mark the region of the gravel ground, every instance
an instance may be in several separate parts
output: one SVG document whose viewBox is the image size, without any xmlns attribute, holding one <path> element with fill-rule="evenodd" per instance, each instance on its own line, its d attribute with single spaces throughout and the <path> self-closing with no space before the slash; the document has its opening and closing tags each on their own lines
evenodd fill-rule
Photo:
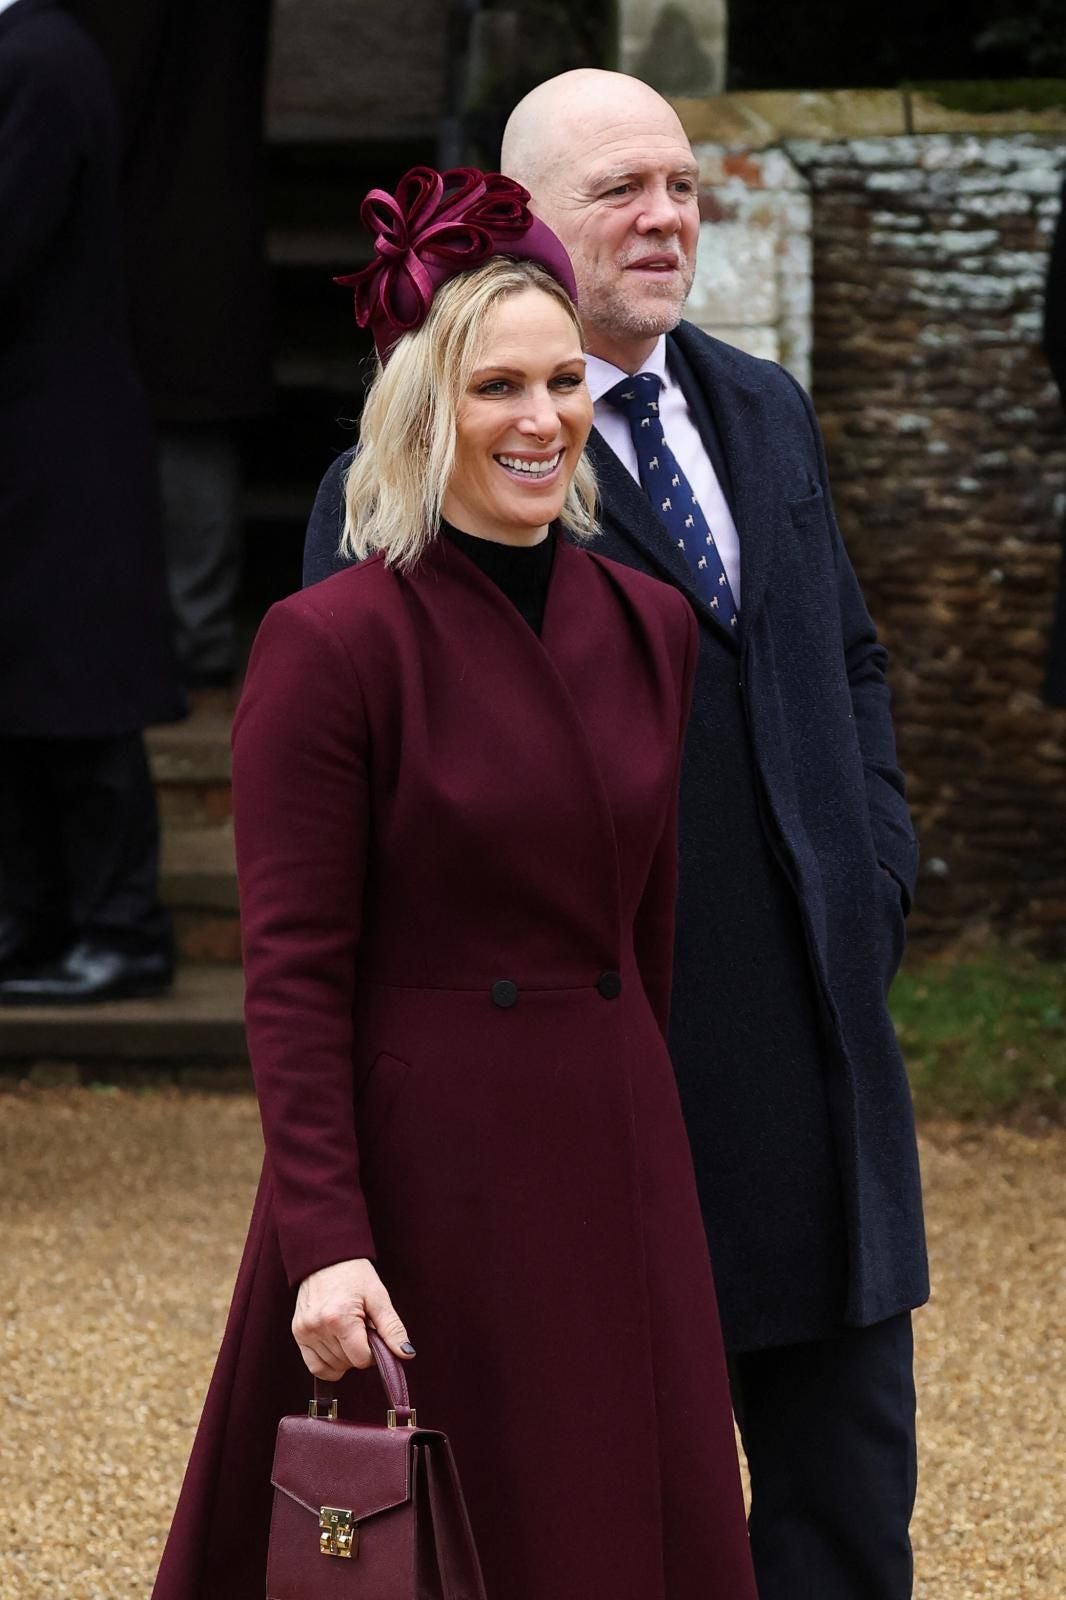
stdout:
<svg viewBox="0 0 1066 1600">
<path fill-rule="evenodd" d="M 153 1092 L 25 1089 L 0 1096 L 0 1216 L 5 1323 L 0 1454 L 0 1600 L 146 1600 L 219 1337 L 258 1170 L 259 1138 L 255 1106 L 247 1097 Z M 1066 1450 L 1062 1426 L 1066 1313 L 1066 1130 L 1031 1137 L 1016 1131 L 927 1127 L 922 1141 L 936 1297 L 917 1319 L 922 1474 L 914 1532 L 921 1600 L 1051 1600 L 1066 1595 Z"/>
</svg>

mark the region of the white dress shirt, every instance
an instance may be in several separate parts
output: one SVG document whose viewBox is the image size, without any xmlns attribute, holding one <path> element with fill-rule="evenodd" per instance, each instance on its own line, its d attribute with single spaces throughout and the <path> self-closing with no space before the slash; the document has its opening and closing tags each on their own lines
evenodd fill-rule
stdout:
<svg viewBox="0 0 1066 1600">
<path fill-rule="evenodd" d="M 739 537 L 728 503 L 688 407 L 684 394 L 667 369 L 666 338 L 664 334 L 639 370 L 660 377 L 662 387 L 658 411 L 667 443 L 691 486 L 715 540 L 737 608 L 741 606 Z M 637 457 L 627 418 L 622 411 L 603 400 L 603 396 L 620 381 L 632 375 L 591 354 L 586 354 L 586 380 L 594 405 L 594 422 L 602 437 L 637 482 L 639 478 Z"/>
<path fill-rule="evenodd" d="M 16 0 L 0 0 L 0 13 L 6 10 L 12 4 L 16 3 Z"/>
</svg>

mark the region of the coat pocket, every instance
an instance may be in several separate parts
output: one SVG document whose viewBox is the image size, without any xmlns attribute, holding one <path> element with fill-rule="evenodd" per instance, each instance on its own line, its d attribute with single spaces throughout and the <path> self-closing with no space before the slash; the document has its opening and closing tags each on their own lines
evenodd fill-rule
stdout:
<svg viewBox="0 0 1066 1600">
<path fill-rule="evenodd" d="M 358 1093 L 356 1103 L 356 1132 L 361 1155 L 370 1156 L 379 1148 L 402 1113 L 403 1091 L 411 1071 L 409 1064 L 386 1052 L 377 1055 Z"/>
<path fill-rule="evenodd" d="M 826 500 L 820 488 L 816 487 L 813 493 L 806 496 L 788 501 L 788 511 L 794 526 L 798 529 L 803 529 L 813 524 L 824 523 L 826 514 Z"/>
</svg>

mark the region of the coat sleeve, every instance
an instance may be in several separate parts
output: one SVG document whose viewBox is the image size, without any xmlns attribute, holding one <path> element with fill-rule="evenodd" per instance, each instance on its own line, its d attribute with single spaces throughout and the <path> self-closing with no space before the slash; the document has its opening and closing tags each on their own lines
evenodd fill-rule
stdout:
<svg viewBox="0 0 1066 1600">
<path fill-rule="evenodd" d="M 59 231 L 70 206 L 84 155 L 78 131 L 78 113 L 65 89 L 60 64 L 52 64 L 42 56 L 20 49 L 0 64 L 0 303 L 34 270 L 43 251 Z"/>
<path fill-rule="evenodd" d="M 344 478 L 355 452 L 349 450 L 335 460 L 321 480 L 310 516 L 305 536 L 302 584 L 306 589 L 352 564 L 352 559 L 339 554 L 339 544 L 343 533 L 345 516 L 344 499 Z"/>
<path fill-rule="evenodd" d="M 373 1256 L 374 1247 L 360 1181 L 353 1094 L 353 1002 L 368 833 L 367 734 L 360 687 L 352 662 L 327 623 L 297 596 L 268 612 L 255 642 L 233 733 L 233 798 L 245 978 L 248 1045 L 260 1108 L 282 1256 L 290 1283 L 297 1284 L 311 1272 L 342 1260 Z"/>
<path fill-rule="evenodd" d="M 906 800 L 904 778 L 898 764 L 889 690 L 886 677 L 887 653 L 879 641 L 843 541 L 834 513 L 823 440 L 810 398 L 794 378 L 788 375 L 803 405 L 813 441 L 820 484 L 825 500 L 837 575 L 837 600 L 852 707 L 863 763 L 869 814 L 878 860 L 900 886 L 905 911 L 909 909 L 915 891 L 919 852 Z"/>
<path fill-rule="evenodd" d="M 669 805 L 662 830 L 658 840 L 634 924 L 634 943 L 637 966 L 654 1015 L 665 1038 L 669 1026 L 678 884 L 678 805 L 682 752 L 692 698 L 696 662 L 699 648 L 697 623 L 688 602 L 677 596 L 683 610 L 684 634 L 684 653 L 679 679 L 679 720 L 676 732 L 676 753 Z"/>
</svg>

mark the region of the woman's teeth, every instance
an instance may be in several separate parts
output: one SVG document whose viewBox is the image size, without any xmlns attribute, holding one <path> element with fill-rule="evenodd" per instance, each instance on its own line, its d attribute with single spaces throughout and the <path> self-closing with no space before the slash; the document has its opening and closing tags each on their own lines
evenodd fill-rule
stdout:
<svg viewBox="0 0 1066 1600">
<path fill-rule="evenodd" d="M 535 477 L 549 475 L 558 466 L 562 452 L 558 451 L 551 459 L 538 461 L 524 460 L 519 458 L 502 455 L 496 457 L 500 464 L 512 471 Z"/>
</svg>

